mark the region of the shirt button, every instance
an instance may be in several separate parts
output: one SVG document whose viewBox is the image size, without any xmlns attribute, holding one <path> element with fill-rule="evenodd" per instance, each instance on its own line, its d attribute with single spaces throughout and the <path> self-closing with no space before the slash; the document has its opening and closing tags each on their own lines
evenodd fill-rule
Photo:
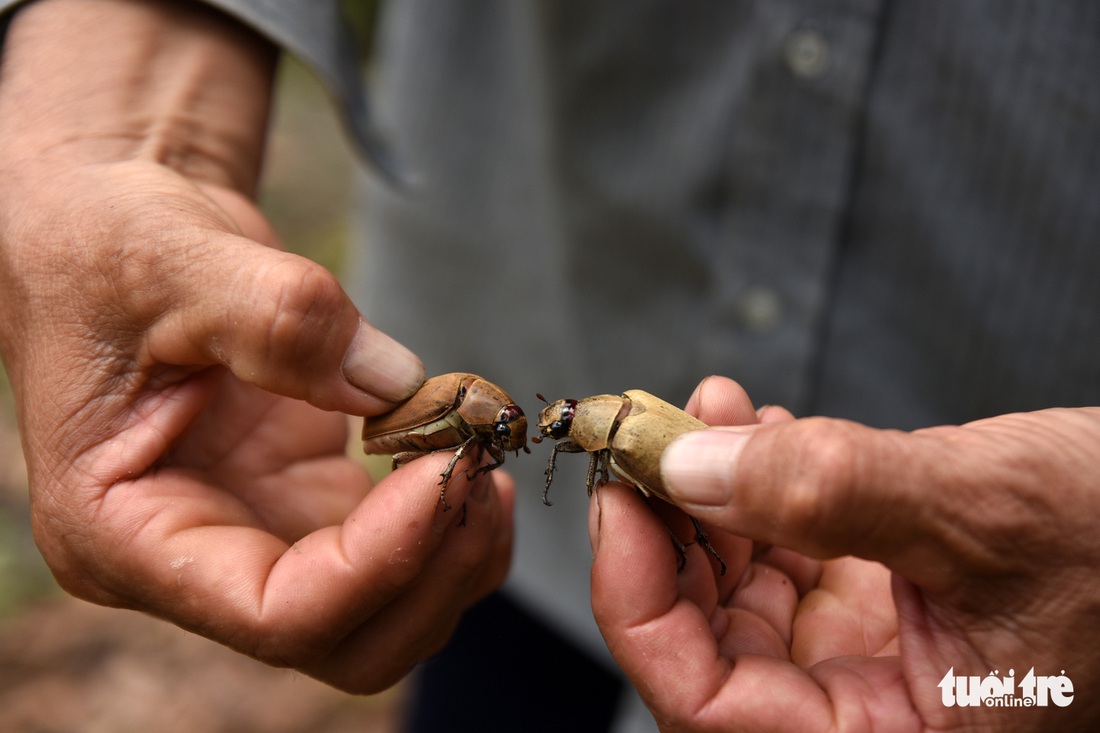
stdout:
<svg viewBox="0 0 1100 733">
<path fill-rule="evenodd" d="M 773 330 L 779 325 L 783 317 L 783 305 L 778 293 L 766 287 L 754 287 L 746 290 L 737 300 L 735 307 L 737 319 L 746 329 L 756 332 L 765 332 Z"/>
<path fill-rule="evenodd" d="M 817 30 L 805 29 L 792 33 L 786 40 L 783 47 L 783 55 L 790 70 L 797 76 L 804 79 L 815 79 L 820 77 L 827 71 L 829 64 L 829 52 L 828 45 L 824 37 Z"/>
</svg>

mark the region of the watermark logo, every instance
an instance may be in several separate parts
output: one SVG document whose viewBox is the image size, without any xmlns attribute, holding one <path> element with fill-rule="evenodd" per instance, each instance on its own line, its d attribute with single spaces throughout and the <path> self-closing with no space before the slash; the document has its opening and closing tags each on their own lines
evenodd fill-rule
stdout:
<svg viewBox="0 0 1100 733">
<path fill-rule="evenodd" d="M 1014 669 L 1009 669 L 1007 675 L 1001 676 L 999 670 L 994 670 L 984 677 L 972 676 L 956 676 L 952 666 L 937 685 L 941 690 L 943 704 L 948 707 L 1045 707 L 1049 705 L 1065 707 L 1072 703 L 1074 696 L 1073 684 L 1062 669 L 1059 675 L 1035 675 L 1033 667 L 1025 676 L 1016 681 Z"/>
</svg>

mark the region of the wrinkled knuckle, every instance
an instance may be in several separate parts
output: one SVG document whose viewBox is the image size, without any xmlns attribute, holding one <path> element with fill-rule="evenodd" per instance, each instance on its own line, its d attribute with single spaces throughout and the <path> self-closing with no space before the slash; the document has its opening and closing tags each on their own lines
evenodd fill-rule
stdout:
<svg viewBox="0 0 1100 733">
<path fill-rule="evenodd" d="M 329 270 L 318 264 L 297 257 L 293 262 L 292 275 L 285 280 L 292 290 L 287 291 L 287 301 L 305 316 L 324 317 L 340 308 L 345 300 L 344 292 L 337 278 Z"/>
<path fill-rule="evenodd" d="M 273 329 L 282 328 L 292 334 L 304 325 L 320 325 L 328 322 L 344 305 L 346 296 L 336 277 L 324 267 L 303 259 L 293 259 L 283 265 L 276 281 L 278 289 L 272 304 Z"/>
<path fill-rule="evenodd" d="M 803 420 L 803 434 L 799 440 L 795 464 L 794 480 L 788 488 L 786 506 L 787 520 L 803 531 L 808 531 L 824 522 L 836 521 L 838 514 L 843 513 L 847 504 L 845 495 L 851 485 L 856 464 L 857 442 L 852 425 L 842 421 L 823 418 Z"/>
<path fill-rule="evenodd" d="M 320 265 L 296 259 L 282 266 L 272 282 L 275 291 L 267 300 L 267 307 L 263 317 L 266 323 L 267 342 L 271 358 L 277 360 L 315 353 L 328 341 L 332 330 L 339 323 L 338 315 L 347 303 L 347 297 L 335 276 Z"/>
</svg>

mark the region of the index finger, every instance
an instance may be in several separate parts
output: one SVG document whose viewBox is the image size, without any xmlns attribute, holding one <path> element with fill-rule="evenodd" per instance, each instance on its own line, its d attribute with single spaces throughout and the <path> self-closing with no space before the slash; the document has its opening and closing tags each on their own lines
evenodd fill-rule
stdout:
<svg viewBox="0 0 1100 733">
<path fill-rule="evenodd" d="M 689 729 L 726 730 L 735 719 L 744 730 L 767 728 L 781 718 L 789 730 L 813 730 L 812 724 L 831 719 L 828 701 L 820 687 L 803 671 L 779 656 L 754 653 L 770 644 L 775 632 L 762 619 L 755 623 L 750 613 L 737 614 L 724 631 L 713 628 L 725 611 L 719 608 L 714 617 L 678 593 L 677 571 L 665 528 L 630 488 L 610 483 L 599 490 L 599 542 L 592 567 L 592 599 L 594 614 L 610 651 L 659 721 L 669 724 L 680 723 Z"/>
</svg>

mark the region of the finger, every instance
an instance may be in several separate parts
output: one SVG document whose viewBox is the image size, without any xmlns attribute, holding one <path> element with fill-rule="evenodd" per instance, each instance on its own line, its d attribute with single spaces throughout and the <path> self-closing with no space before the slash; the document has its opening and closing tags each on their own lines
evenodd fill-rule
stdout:
<svg viewBox="0 0 1100 733">
<path fill-rule="evenodd" d="M 775 568 L 783 573 L 792 580 L 800 598 L 817 586 L 822 572 L 822 562 L 787 549 L 768 544 L 760 546 L 754 553 L 754 560 Z"/>
<path fill-rule="evenodd" d="M 756 413 L 746 392 L 737 382 L 722 376 L 709 376 L 699 383 L 688 402 L 685 411 L 710 425 L 732 425 L 755 424 L 758 420 Z"/>
<path fill-rule="evenodd" d="M 657 516 L 665 528 L 671 546 L 679 563 L 678 578 L 681 594 L 704 607 L 712 606 L 733 593 L 750 562 L 753 546 L 751 541 L 724 531 L 700 525 L 710 549 L 705 546 L 691 517 L 678 507 L 665 501 L 649 497 L 642 499 L 649 510 Z M 717 556 L 711 555 L 711 549 Z"/>
<path fill-rule="evenodd" d="M 593 605 L 599 619 L 627 626 L 642 623 L 666 611 L 678 598 L 677 577 L 678 559 L 669 538 L 669 530 L 632 487 L 616 482 L 611 482 L 594 491 L 590 502 L 589 529 L 594 558 L 592 567 Z M 632 577 L 650 566 L 656 576 L 646 595 L 637 594 L 631 589 Z M 597 597 L 605 597 L 613 603 L 597 603 Z"/>
<path fill-rule="evenodd" d="M 873 559 L 893 560 L 917 537 L 916 512 L 903 484 L 909 471 L 896 472 L 907 453 L 898 433 L 884 433 L 850 423 L 813 419 L 749 428 L 701 431 L 678 438 L 665 452 L 661 467 L 671 494 L 690 511 L 716 525 L 819 558 L 866 553 Z M 878 468 L 870 466 L 870 455 L 894 457 L 892 464 Z M 900 514 L 906 521 L 896 528 L 889 518 Z"/>
<path fill-rule="evenodd" d="M 689 517 L 680 509 L 663 501 L 647 501 L 646 505 L 685 547 L 676 578 L 679 596 L 705 610 L 715 609 L 711 619 L 711 627 L 723 654 L 730 657 L 743 653 L 766 654 L 787 658 L 791 637 L 791 622 L 799 597 L 792 579 L 774 567 L 752 561 L 753 542 L 729 533 L 705 527 L 711 546 L 724 561 L 726 572 L 722 575 L 717 562 L 698 540 L 693 541 L 694 529 Z"/>
<path fill-rule="evenodd" d="M 331 272 L 302 257 L 278 251 L 232 235 L 220 235 L 210 244 L 198 247 L 189 267 L 163 285 L 172 300 L 149 332 L 148 349 L 153 362 L 177 365 L 223 364 L 241 380 L 282 395 L 306 400 L 319 407 L 357 414 L 374 414 L 409 396 L 423 380 L 425 370 L 416 355 L 365 321 Z M 202 266 L 201 274 L 189 270 Z"/>
<path fill-rule="evenodd" d="M 735 719 L 747 729 L 773 719 L 776 706 L 789 711 L 789 730 L 811 730 L 810 721 L 829 719 L 828 702 L 817 685 L 787 661 L 757 653 L 775 649 L 776 632 L 767 623 L 745 610 L 723 611 L 710 618 L 697 605 L 680 598 L 677 592 L 677 573 L 662 525 L 630 488 L 612 483 L 599 490 L 593 512 L 598 512 L 596 550 L 592 570 L 592 601 L 595 618 L 614 658 L 638 690 L 657 719 L 670 726 L 681 722 L 685 729 L 723 730 Z M 743 656 L 725 656 L 725 647 L 745 650 Z M 716 636 L 714 624 L 722 626 Z"/>
<path fill-rule="evenodd" d="M 595 553 L 592 568 L 592 601 L 594 616 L 613 656 L 631 678 L 659 679 L 656 688 L 672 685 L 666 694 L 673 695 L 678 691 L 690 697 L 685 704 L 696 706 L 715 693 L 729 665 L 718 658 L 716 642 L 710 632 L 709 620 L 695 604 L 679 602 L 676 560 L 665 528 L 633 490 L 618 484 L 608 484 L 595 493 Z M 659 663 L 663 659 L 692 659 L 692 684 L 668 675 L 667 666 Z"/>
<path fill-rule="evenodd" d="M 799 599 L 794 583 L 784 574 L 771 566 L 760 563 L 751 563 L 742 577 L 729 602 L 725 606 L 740 609 L 765 622 L 775 631 L 785 656 L 791 643 L 792 621 Z M 745 649 L 738 649 L 732 653 L 749 651 Z"/>
<path fill-rule="evenodd" d="M 743 555 L 734 562 L 738 574 L 726 573 L 732 584 L 728 594 L 741 599 L 729 602 L 729 608 L 718 608 L 714 574 L 702 549 L 690 556 L 681 570 L 664 524 L 631 487 L 611 482 L 594 494 L 589 517 L 595 551 L 592 573 L 592 594 L 595 617 L 614 655 L 613 638 L 634 639 L 641 629 L 651 630 L 655 641 L 666 642 L 662 635 L 678 625 L 688 630 L 690 618 L 705 639 L 697 640 L 703 649 L 717 648 L 722 655 L 732 659 L 735 654 L 750 653 L 788 657 L 787 645 L 778 627 L 784 627 L 787 638 L 797 597 L 788 589 L 782 590 L 777 571 L 766 569 L 755 575 L 746 567 L 748 543 L 741 541 Z M 765 598 L 765 593 L 778 591 L 779 597 Z M 648 576 L 645 582 L 639 578 L 640 573 Z"/>
<path fill-rule="evenodd" d="M 910 434 L 872 429 L 847 421 L 814 418 L 761 426 L 700 431 L 681 436 L 668 447 L 662 459 L 662 471 L 670 493 L 686 510 L 715 525 L 821 559 L 849 554 L 883 562 L 925 588 L 946 590 L 961 573 L 995 572 L 999 562 L 976 533 L 963 529 L 971 523 L 975 488 L 986 482 L 1003 488 L 1019 483 L 1011 467 L 1000 460 L 999 450 L 963 429 L 938 429 Z"/>
<path fill-rule="evenodd" d="M 462 613 L 471 605 L 503 582 L 510 564 L 513 531 L 512 518 L 514 483 L 502 470 L 480 479 L 465 501 L 465 524 L 451 528 L 414 585 L 387 605 L 339 643 L 333 652 L 304 671 L 343 690 L 360 694 L 378 692 L 390 686 L 406 673 L 411 666 L 437 652 L 450 637 Z"/>
<path fill-rule="evenodd" d="M 891 572 L 879 563 L 848 557 L 826 562 L 818 586 L 800 602 L 794 622 L 794 641 L 791 651 L 792 661 L 806 669 L 824 660 L 854 655 L 870 657 L 886 654 L 897 654 L 897 616 L 891 591 Z"/>
<path fill-rule="evenodd" d="M 790 421 L 796 419 L 794 415 L 783 407 L 774 405 L 765 405 L 757 410 L 757 416 L 760 423 L 766 424 Z"/>
</svg>

